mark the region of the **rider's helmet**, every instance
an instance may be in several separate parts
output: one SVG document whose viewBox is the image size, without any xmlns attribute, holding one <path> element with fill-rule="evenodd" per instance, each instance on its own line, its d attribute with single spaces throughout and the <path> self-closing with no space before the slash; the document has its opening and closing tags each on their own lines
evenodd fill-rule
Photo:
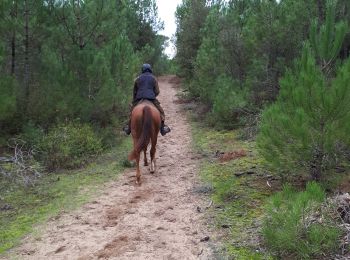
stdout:
<svg viewBox="0 0 350 260">
<path fill-rule="evenodd" d="M 148 72 L 152 73 L 152 69 L 150 64 L 143 64 L 142 67 L 142 73 Z"/>
</svg>

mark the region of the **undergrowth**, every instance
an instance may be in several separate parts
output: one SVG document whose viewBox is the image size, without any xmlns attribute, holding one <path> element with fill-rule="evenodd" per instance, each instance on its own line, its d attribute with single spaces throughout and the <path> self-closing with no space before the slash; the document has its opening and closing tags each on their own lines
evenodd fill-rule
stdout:
<svg viewBox="0 0 350 260">
<path fill-rule="evenodd" d="M 50 129 L 46 135 L 40 135 L 41 139 L 38 139 L 34 145 L 39 149 L 39 160 L 45 165 L 48 170 L 67 169 L 72 169 L 81 167 L 95 156 L 102 153 L 103 148 L 101 140 L 90 125 L 73 122 L 58 125 Z M 35 136 L 33 133 L 31 136 Z M 36 129 L 32 127 L 31 129 Z"/>
<path fill-rule="evenodd" d="M 303 178 L 294 180 L 293 184 L 298 189 L 285 188 L 282 193 L 282 180 L 274 173 L 268 171 L 264 159 L 257 153 L 254 140 L 245 140 L 241 138 L 240 130 L 230 131 L 220 131 L 211 129 L 195 121 L 192 126 L 195 151 L 203 155 L 200 173 L 203 180 L 208 186 L 213 204 L 208 213 L 215 218 L 213 225 L 224 233 L 222 256 L 227 259 L 329 259 L 327 257 L 337 252 L 340 242 L 341 231 L 333 219 L 327 217 L 328 212 L 323 212 L 320 218 L 312 218 L 320 213 L 321 207 L 325 201 L 326 195 L 323 189 L 336 185 L 340 181 L 334 176 L 328 184 L 323 183 L 319 185 L 309 184 L 303 193 L 305 182 Z M 246 156 L 224 160 L 226 154 L 242 150 L 246 151 Z M 315 223 L 322 220 L 324 223 Z M 310 223 L 310 219 L 315 221 Z"/>
<path fill-rule="evenodd" d="M 269 175 L 263 166 L 263 159 L 258 156 L 255 149 L 255 143 L 252 141 L 245 141 L 241 139 L 239 131 L 219 131 L 208 128 L 196 122 L 192 124 L 194 144 L 195 149 L 206 158 L 202 162 L 200 170 L 201 176 L 204 182 L 211 187 L 211 196 L 213 203 L 209 213 L 215 215 L 215 226 L 219 229 L 223 230 L 225 234 L 223 253 L 230 259 L 272 259 L 272 257 L 261 248 L 260 234 L 264 205 L 266 198 L 278 187 L 277 180 L 268 179 Z M 221 154 L 242 149 L 247 152 L 247 156 L 220 163 L 219 156 Z"/>
<path fill-rule="evenodd" d="M 71 210 L 78 207 L 84 203 L 95 194 L 101 192 L 101 187 L 103 183 L 113 180 L 121 172 L 124 167 L 123 163 L 125 160 L 125 151 L 130 149 L 130 140 L 126 139 L 121 143 L 108 153 L 102 155 L 96 160 L 84 168 L 77 170 L 63 171 L 46 175 L 40 179 L 36 186 L 28 188 L 21 186 L 16 186 L 12 183 L 10 184 L 5 178 L 0 178 L 0 254 L 16 245 L 23 236 L 33 231 L 33 227 L 38 224 L 43 223 L 50 218 L 64 211 Z"/>
<path fill-rule="evenodd" d="M 267 216 L 264 221 L 263 228 L 263 234 L 267 247 L 280 258 L 291 256 L 295 259 L 315 259 L 320 257 L 329 255 L 337 251 L 340 243 L 340 238 L 342 231 L 337 225 L 336 221 L 332 215 L 335 210 L 330 207 L 321 207 L 325 202 L 326 194 L 319 184 L 311 182 L 306 185 L 306 190 L 301 192 L 296 192 L 290 185 L 285 186 L 282 192 L 279 192 L 272 196 L 267 206 Z"/>
</svg>

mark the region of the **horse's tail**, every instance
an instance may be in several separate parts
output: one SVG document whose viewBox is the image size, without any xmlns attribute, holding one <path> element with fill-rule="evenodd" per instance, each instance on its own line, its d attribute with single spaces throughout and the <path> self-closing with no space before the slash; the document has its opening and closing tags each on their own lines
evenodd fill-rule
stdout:
<svg viewBox="0 0 350 260">
<path fill-rule="evenodd" d="M 143 107 L 142 132 L 140 137 L 136 145 L 131 153 L 129 154 L 128 159 L 130 160 L 134 160 L 141 151 L 147 147 L 150 141 L 152 128 L 152 115 L 151 108 L 148 106 Z"/>
</svg>

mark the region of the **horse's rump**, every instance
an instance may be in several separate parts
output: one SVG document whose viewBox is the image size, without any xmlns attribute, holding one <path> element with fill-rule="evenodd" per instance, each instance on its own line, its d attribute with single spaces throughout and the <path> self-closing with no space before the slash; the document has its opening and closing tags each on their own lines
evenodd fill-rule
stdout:
<svg viewBox="0 0 350 260">
<path fill-rule="evenodd" d="M 133 130 L 133 138 L 137 140 L 134 144 L 134 148 L 132 152 L 131 152 L 129 156 L 129 160 L 134 160 L 139 153 L 144 149 L 146 149 L 150 141 L 154 134 L 157 135 L 159 130 L 160 119 L 159 112 L 156 108 L 151 102 L 147 101 L 143 101 L 138 104 L 134 109 L 132 113 L 131 125 Z"/>
</svg>

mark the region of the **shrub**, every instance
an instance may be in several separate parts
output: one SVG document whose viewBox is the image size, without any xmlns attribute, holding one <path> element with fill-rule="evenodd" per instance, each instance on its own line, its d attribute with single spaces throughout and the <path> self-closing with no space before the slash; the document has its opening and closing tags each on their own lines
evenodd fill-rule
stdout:
<svg viewBox="0 0 350 260">
<path fill-rule="evenodd" d="M 231 78 L 223 76 L 218 78 L 214 87 L 216 90 L 215 94 L 213 97 L 213 104 L 212 113 L 217 122 L 223 126 L 223 127 L 232 128 L 232 126 L 237 125 L 241 109 L 246 105 L 245 94 L 243 91 L 238 91 L 238 83 L 233 81 Z"/>
<path fill-rule="evenodd" d="M 102 148 L 101 140 L 96 135 L 90 126 L 85 124 L 70 123 L 66 125 L 60 125 L 51 129 L 43 139 L 41 147 L 43 154 L 43 161 L 47 168 L 51 170 L 59 168 L 75 168 L 80 166 L 88 160 L 88 158 L 101 152 Z"/>
<path fill-rule="evenodd" d="M 29 122 L 25 124 L 22 129 L 22 133 L 19 136 L 21 140 L 25 141 L 26 145 L 35 148 L 33 149 L 38 149 L 41 144 L 44 137 L 45 136 L 44 131 L 43 129 L 37 126 L 32 122 Z"/>
<path fill-rule="evenodd" d="M 258 146 L 262 154 L 270 164 L 276 168 L 288 170 L 297 173 L 307 170 L 314 179 L 320 179 L 325 172 L 335 167 L 344 160 L 345 155 L 343 147 L 349 147 L 350 143 L 349 133 L 350 125 L 350 90 L 349 86 L 350 74 L 350 60 L 344 63 L 339 70 L 335 78 L 331 80 L 327 80 L 320 69 L 316 65 L 310 49 L 306 48 L 296 70 L 288 72 L 281 82 L 281 89 L 277 102 L 264 111 L 258 138 Z"/>
<path fill-rule="evenodd" d="M 308 259 L 322 255 L 333 253 L 338 248 L 341 231 L 336 225 L 335 221 L 331 221 L 330 212 L 326 207 L 321 207 L 325 199 L 325 194 L 321 187 L 313 181 L 307 185 L 305 192 L 296 192 L 289 186 L 285 186 L 282 192 L 275 194 L 271 199 L 267 207 L 267 214 L 263 226 L 263 236 L 268 248 L 280 257 L 292 256 L 298 259 Z"/>
</svg>

